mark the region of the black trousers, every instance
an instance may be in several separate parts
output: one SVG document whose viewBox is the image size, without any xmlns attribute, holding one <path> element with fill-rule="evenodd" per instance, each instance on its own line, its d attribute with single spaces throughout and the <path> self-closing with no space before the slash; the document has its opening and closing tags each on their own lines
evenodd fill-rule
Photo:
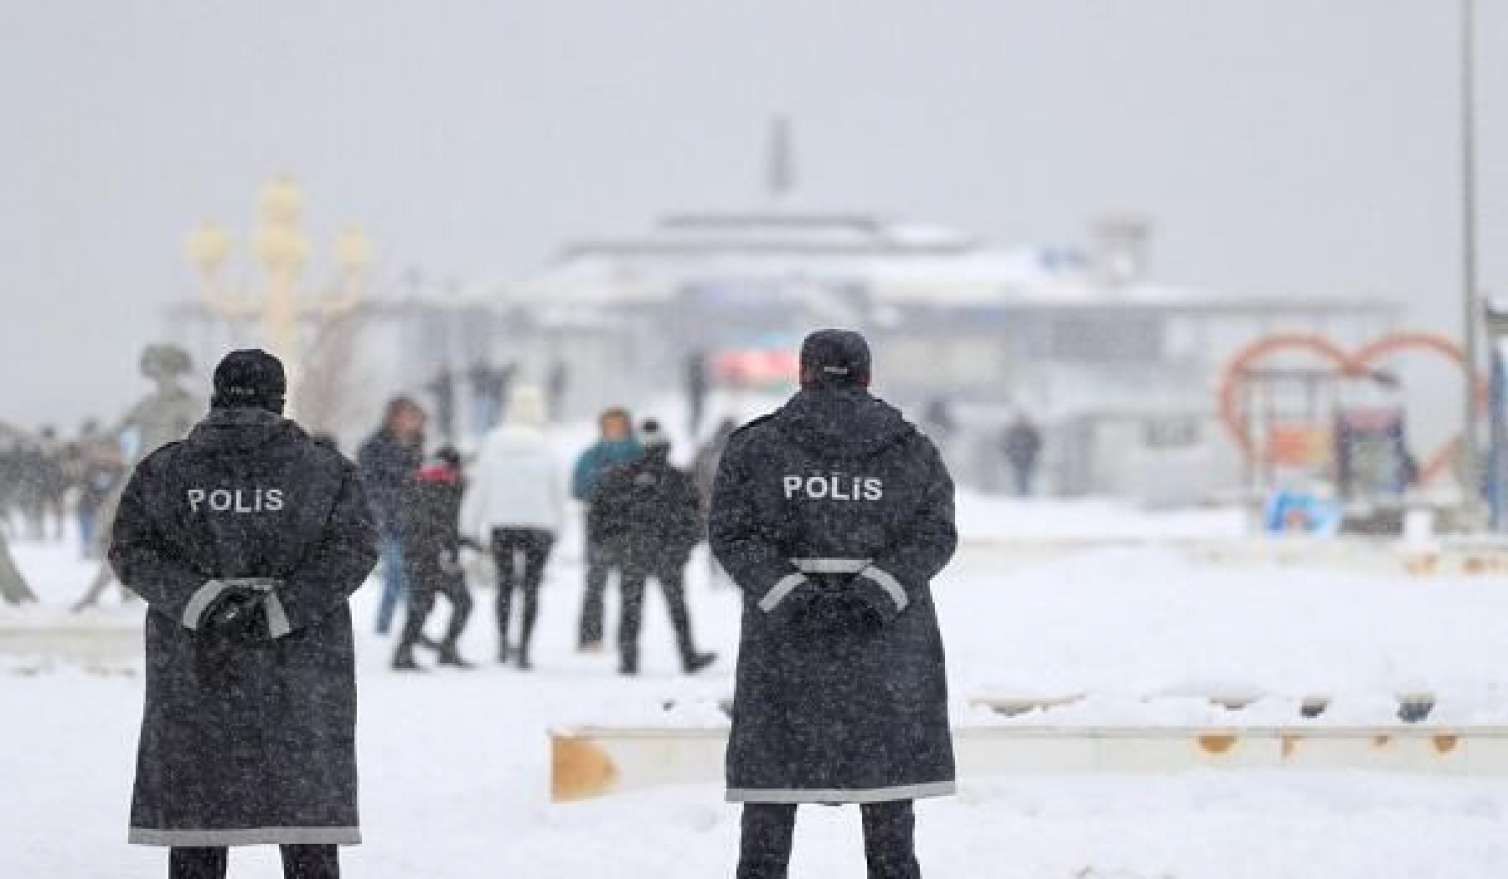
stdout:
<svg viewBox="0 0 1508 879">
<path fill-rule="evenodd" d="M 921 873 L 914 851 L 914 816 L 912 800 L 861 804 L 861 814 L 868 879 L 920 879 Z M 740 858 L 736 874 L 737 879 L 785 879 L 790 858 L 797 806 L 790 804 L 746 803 L 743 808 Z"/>
<path fill-rule="evenodd" d="M 427 619 L 434 607 L 437 593 L 445 595 L 452 605 L 452 612 L 442 646 L 447 649 L 454 649 L 472 611 L 473 602 L 464 574 L 409 568 L 406 573 L 408 606 L 398 650 L 410 650 L 419 642 Z"/>
<path fill-rule="evenodd" d="M 651 577 L 659 582 L 664 593 L 678 648 L 683 664 L 688 663 L 695 652 L 688 609 L 685 598 L 683 575 L 684 562 L 667 563 L 653 568 L 630 561 L 625 564 L 620 590 L 622 597 L 620 624 L 618 634 L 621 661 L 625 669 L 638 670 L 638 644 L 641 627 L 646 580 Z"/>
<path fill-rule="evenodd" d="M 544 572 L 554 541 L 554 534 L 542 529 L 494 529 L 492 536 L 491 547 L 495 562 L 498 583 L 496 613 L 500 645 L 507 645 L 513 595 L 516 590 L 521 590 L 524 598 L 519 646 L 520 656 L 527 660 L 538 611 L 538 595 Z"/>
<path fill-rule="evenodd" d="M 280 847 L 285 879 L 338 879 L 340 874 L 338 848 L 334 845 L 284 845 Z M 228 867 L 228 849 L 224 847 L 172 847 L 169 856 L 169 879 L 225 879 Z"/>
<path fill-rule="evenodd" d="M 592 540 L 589 526 L 584 524 L 586 573 L 585 578 L 585 589 L 580 619 L 578 643 L 582 646 L 599 644 L 604 638 L 604 610 L 605 594 L 610 570 L 616 566 L 613 558 L 604 546 Z"/>
</svg>

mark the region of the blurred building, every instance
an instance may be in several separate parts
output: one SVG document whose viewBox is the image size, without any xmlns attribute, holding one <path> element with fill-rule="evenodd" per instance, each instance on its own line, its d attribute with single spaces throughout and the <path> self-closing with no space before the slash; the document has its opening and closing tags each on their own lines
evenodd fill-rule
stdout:
<svg viewBox="0 0 1508 879">
<path fill-rule="evenodd" d="M 926 410 L 956 412 L 956 430 L 947 440 L 949 455 L 965 479 L 987 488 L 1004 483 L 997 433 L 1014 412 L 1025 412 L 1046 430 L 1042 486 L 1057 494 L 1108 493 L 1174 502 L 1235 488 L 1241 471 L 1235 450 L 1215 424 L 1215 386 L 1220 368 L 1235 350 L 1272 331 L 1316 331 L 1349 346 L 1392 329 L 1400 311 L 1390 304 L 1319 297 L 1264 297 L 1164 284 L 1146 277 L 1149 226 L 1133 217 L 1102 221 L 1087 248 L 1001 247 L 953 230 L 856 214 L 784 212 L 673 214 L 640 235 L 569 242 L 543 270 L 525 279 L 440 292 L 417 286 L 399 301 L 379 303 L 382 382 L 418 391 L 442 371 L 501 365 L 560 392 L 565 414 L 584 416 L 609 403 L 638 402 L 683 388 L 693 357 L 709 363 L 715 385 L 769 383 L 788 390 L 791 376 L 740 367 L 767 352 L 790 354 L 806 330 L 825 325 L 865 330 L 877 351 L 876 389 L 920 418 Z"/>
<path fill-rule="evenodd" d="M 677 386 L 692 352 L 788 351 L 813 326 L 841 325 L 864 329 L 876 347 L 878 389 L 919 416 L 944 400 L 959 420 L 950 455 L 974 483 L 999 484 L 998 428 L 1014 411 L 1023 411 L 1048 429 L 1044 474 L 1048 490 L 1068 494 L 1104 492 L 1173 501 L 1233 488 L 1241 473 L 1234 448 L 1219 434 L 1213 418 L 1217 372 L 1235 350 L 1270 332 L 1299 331 L 1323 333 L 1348 346 L 1391 330 L 1400 311 L 1389 304 L 1341 299 L 1263 297 L 1163 284 L 1146 277 L 1148 225 L 1134 218 L 1111 218 L 1098 225 L 1090 248 L 999 247 L 951 230 L 858 214 L 780 213 L 670 215 L 642 236 L 570 242 L 551 266 L 530 280 L 500 286 L 495 296 L 513 331 L 501 344 L 539 366 L 556 357 L 572 364 L 578 407 L 642 396 L 646 388 Z"/>
</svg>

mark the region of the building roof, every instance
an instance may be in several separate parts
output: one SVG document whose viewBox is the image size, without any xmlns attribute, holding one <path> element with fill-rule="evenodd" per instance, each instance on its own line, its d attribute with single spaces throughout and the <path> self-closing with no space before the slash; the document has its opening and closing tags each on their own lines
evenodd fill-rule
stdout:
<svg viewBox="0 0 1508 879">
<path fill-rule="evenodd" d="M 896 222 L 865 214 L 834 212 L 683 213 L 665 217 L 647 233 L 623 238 L 586 239 L 565 245 L 548 269 L 520 283 L 504 285 L 501 296 L 511 304 L 565 309 L 673 301 L 685 289 L 710 285 L 848 286 L 864 290 L 876 304 L 900 307 L 1143 308 L 1207 311 L 1309 311 L 1386 312 L 1395 309 L 1390 303 L 1352 299 L 1237 296 L 1203 288 L 1161 284 L 1144 279 L 1115 284 L 1104 278 L 1088 256 L 1076 248 L 996 245 L 944 227 Z"/>
</svg>

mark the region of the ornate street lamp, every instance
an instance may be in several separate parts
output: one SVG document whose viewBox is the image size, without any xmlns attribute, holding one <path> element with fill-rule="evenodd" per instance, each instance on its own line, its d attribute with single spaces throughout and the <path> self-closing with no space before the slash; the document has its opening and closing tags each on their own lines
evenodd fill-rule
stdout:
<svg viewBox="0 0 1508 879">
<path fill-rule="evenodd" d="M 322 324 L 357 308 L 364 297 L 366 273 L 372 261 L 371 244 L 359 227 L 347 227 L 334 241 L 333 252 L 338 274 L 333 292 L 319 296 L 308 296 L 299 283 L 312 249 L 302 227 L 303 193 L 290 178 L 278 177 L 263 185 L 257 200 L 257 224 L 251 239 L 252 252 L 262 270 L 264 281 L 261 291 L 248 292 L 231 289 L 223 278 L 233 245 L 231 236 L 219 224 L 203 221 L 190 235 L 186 244 L 187 257 L 200 273 L 203 300 L 211 310 L 226 320 L 258 319 L 264 346 L 283 360 L 291 388 L 296 388 L 303 371 L 301 326 L 310 320 Z"/>
</svg>

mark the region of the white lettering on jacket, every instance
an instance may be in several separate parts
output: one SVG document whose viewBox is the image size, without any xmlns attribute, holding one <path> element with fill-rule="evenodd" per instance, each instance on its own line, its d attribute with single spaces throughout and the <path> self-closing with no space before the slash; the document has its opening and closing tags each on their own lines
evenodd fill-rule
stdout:
<svg viewBox="0 0 1508 879">
<path fill-rule="evenodd" d="M 787 474 L 782 477 L 782 488 L 785 499 L 803 498 L 810 500 L 855 501 L 878 501 L 883 498 L 884 490 L 883 480 L 877 477 L 861 476 L 849 476 L 838 472 L 826 475 L 807 475 Z"/>
<path fill-rule="evenodd" d="M 284 508 L 284 491 L 280 488 L 255 488 L 218 489 L 190 488 L 185 493 L 191 512 L 198 513 L 205 510 L 218 513 L 229 512 L 238 514 L 272 512 L 281 512 Z"/>
</svg>

